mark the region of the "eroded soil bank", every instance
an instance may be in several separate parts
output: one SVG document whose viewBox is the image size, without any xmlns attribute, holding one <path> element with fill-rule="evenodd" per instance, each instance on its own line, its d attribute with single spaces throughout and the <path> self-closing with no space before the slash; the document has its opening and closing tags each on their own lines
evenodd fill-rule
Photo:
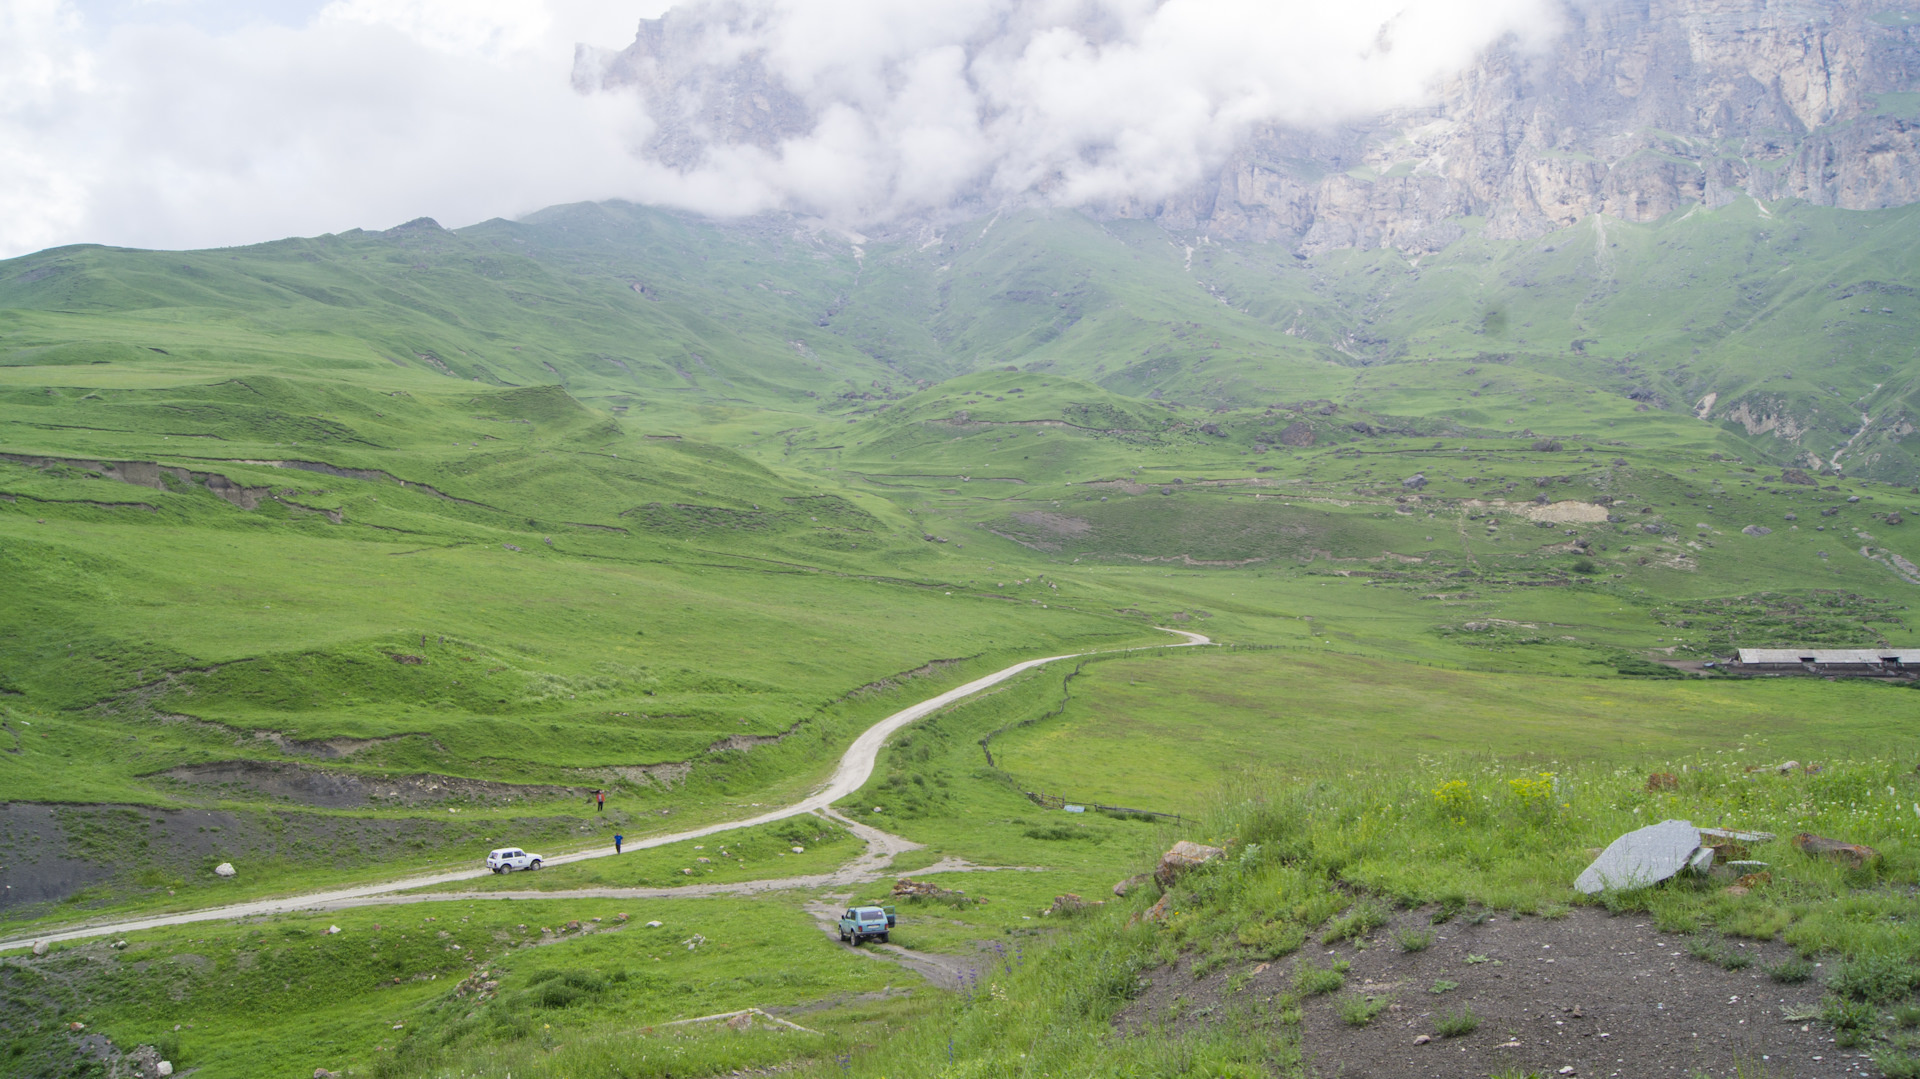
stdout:
<svg viewBox="0 0 1920 1079">
<path fill-rule="evenodd" d="M 1428 925 L 1431 909 L 1403 913 L 1359 948 L 1308 943 L 1297 954 L 1269 963 L 1231 965 L 1196 978 L 1188 959 L 1152 973 L 1150 986 L 1115 1020 L 1118 1029 L 1141 1037 L 1162 1026 L 1185 1029 L 1220 1021 L 1233 1009 L 1250 1008 L 1278 1022 L 1275 998 L 1295 991 L 1298 969 L 1349 962 L 1344 989 L 1305 1000 L 1299 1029 L 1309 1074 L 1330 1079 L 1485 1079 L 1490 1073 L 1622 1077 L 1760 1074 L 1779 1079 L 1879 1075 L 1862 1050 L 1838 1048 L 1825 1024 L 1789 1018 L 1818 1010 L 1823 969 L 1798 984 L 1776 983 L 1766 970 L 1795 955 L 1784 943 L 1722 940 L 1716 946 L 1738 970 L 1689 955 L 1687 937 L 1658 932 L 1647 915 L 1620 915 L 1583 907 L 1556 919 L 1495 914 L 1476 925 L 1466 915 L 1438 926 Z M 1358 1028 L 1341 1017 L 1341 1001 L 1354 996 L 1385 1004 L 1368 1024 Z M 1472 1032 L 1449 1038 L 1440 1033 L 1444 1017 L 1469 1010 L 1479 1021 Z M 1434 933 L 1425 950 L 1403 951 L 1397 933 Z"/>
</svg>

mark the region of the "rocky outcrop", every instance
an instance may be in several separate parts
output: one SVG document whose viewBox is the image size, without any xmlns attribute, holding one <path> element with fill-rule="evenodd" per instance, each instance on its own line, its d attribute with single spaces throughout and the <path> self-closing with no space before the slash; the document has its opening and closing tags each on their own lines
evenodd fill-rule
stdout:
<svg viewBox="0 0 1920 1079">
<path fill-rule="evenodd" d="M 1201 189 L 1154 206 L 1109 208 L 1120 216 L 1152 216 L 1169 225 L 1228 237 L 1296 243 L 1302 249 L 1391 246 L 1414 252 L 1442 247 L 1460 234 L 1450 217 L 1483 216 L 1493 236 L 1539 236 L 1599 212 L 1640 222 L 1695 204 L 1718 206 L 1747 195 L 1765 200 L 1789 197 L 1851 209 L 1877 209 L 1920 201 L 1920 112 L 1889 96 L 1911 90 L 1920 66 L 1915 30 L 1900 20 L 1876 20 L 1880 6 L 1852 1 L 1808 6 L 1783 0 L 1653 0 L 1567 5 L 1565 32 L 1546 55 L 1524 55 L 1511 45 L 1497 46 L 1444 88 L 1439 104 L 1321 133 L 1274 127 L 1261 130 Z"/>
<path fill-rule="evenodd" d="M 1181 877 L 1191 870 L 1216 859 L 1224 857 L 1225 851 L 1219 847 L 1183 840 L 1177 842 L 1163 854 L 1155 870 L 1154 879 L 1164 889 L 1169 888 Z"/>
<path fill-rule="evenodd" d="M 1302 251 L 1390 246 L 1414 253 L 1438 249 L 1464 234 L 1458 218 L 1480 217 L 1496 238 L 1536 237 L 1599 213 L 1642 222 L 1694 205 L 1720 206 L 1741 198 L 1795 198 L 1848 209 L 1877 209 L 1920 201 L 1920 111 L 1909 96 L 1920 76 L 1920 24 L 1888 15 L 1879 2 L 1774 0 L 1567 0 L 1560 35 L 1539 52 L 1512 41 L 1494 46 L 1442 86 L 1431 104 L 1325 129 L 1258 127 L 1204 181 L 1169 199 L 1120 198 L 1091 208 L 1106 216 L 1143 218 L 1221 238 L 1282 242 Z M 717 145 L 747 145 L 769 150 L 814 131 L 821 116 L 753 50 L 741 48 L 718 60 L 713 41 L 750 41 L 767 13 L 753 4 L 711 2 L 642 22 L 634 45 L 614 55 L 583 50 L 574 67 L 580 89 L 633 89 L 643 94 L 656 125 L 647 152 L 672 167 L 693 168 Z"/>
</svg>

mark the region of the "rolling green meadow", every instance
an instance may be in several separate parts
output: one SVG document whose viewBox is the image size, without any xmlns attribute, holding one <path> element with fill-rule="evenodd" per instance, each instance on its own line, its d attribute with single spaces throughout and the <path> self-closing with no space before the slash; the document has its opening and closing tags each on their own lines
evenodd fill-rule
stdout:
<svg viewBox="0 0 1920 1079">
<path fill-rule="evenodd" d="M 1912 647 L 1920 582 L 1920 469 L 1913 456 L 1916 213 L 1740 203 L 1637 225 L 1597 218 L 1536 241 L 1492 240 L 1474 220 L 1445 251 L 1294 253 L 1078 214 L 1017 211 L 902 241 L 861 241 L 785 218 L 720 224 L 622 203 L 568 206 L 451 231 L 430 222 L 203 252 L 64 247 L 0 265 L 0 940 L 0 1073 L 97 1076 L 139 1044 L 203 1076 L 705 1076 L 763 1067 L 821 1076 L 1304 1075 L 1301 992 L 1136 1038 L 1116 1026 L 1154 971 L 1300 961 L 1305 941 L 1358 950 L 1405 912 L 1555 920 L 1589 907 L 1646 916 L 1708 954 L 1728 940 L 1773 942 L 1840 971 L 1821 1021 L 1893 1076 L 1912 1064 L 1920 844 L 1920 699 L 1909 680 L 1740 676 L 1717 664 L 1741 646 Z M 864 787 L 819 815 L 510 876 L 451 882 L 329 909 L 172 925 L 24 950 L 55 929 L 472 868 L 502 844 L 560 855 L 752 816 L 810 795 L 861 731 L 898 710 L 1020 661 L 1064 654 L 896 733 Z M 1663 816 L 1872 844 L 1879 859 L 1851 870 L 1763 844 L 1772 879 L 1739 894 L 1691 882 L 1588 900 L 1568 887 L 1595 847 Z M 1112 891 L 1180 838 L 1226 845 L 1229 856 L 1166 890 Z M 842 948 L 820 917 L 860 900 L 898 905 L 897 951 Z M 885 830 L 911 847 L 858 883 L 723 890 L 839 871 L 868 848 L 843 821 Z M 670 1024 L 755 1007 L 796 1024 Z M 923 874 L 949 895 L 888 899 L 893 877 Z M 1029 795 L 1145 812 L 1065 813 Z M 1169 628 L 1207 635 L 1214 647 L 1173 649 Z"/>
</svg>

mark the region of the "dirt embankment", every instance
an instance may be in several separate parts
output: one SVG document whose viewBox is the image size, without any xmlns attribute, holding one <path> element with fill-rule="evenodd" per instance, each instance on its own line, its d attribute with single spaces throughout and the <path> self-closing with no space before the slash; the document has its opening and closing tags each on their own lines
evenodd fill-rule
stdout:
<svg viewBox="0 0 1920 1079">
<path fill-rule="evenodd" d="M 105 884 L 113 892 L 152 891 L 174 886 L 182 879 L 202 883 L 213 881 L 212 867 L 229 860 L 245 874 L 267 861 L 290 860 L 346 868 L 417 856 L 421 847 L 442 848 L 479 838 L 465 819 L 343 817 L 294 811 L 244 812 L 107 804 L 80 805 L 17 802 L 0 804 L 0 912 L 59 902 L 84 890 Z M 489 825 L 529 835 L 578 822 L 579 817 L 489 821 Z"/>
<path fill-rule="evenodd" d="M 77 468 L 124 483 L 165 491 L 170 490 L 168 480 L 181 485 L 200 486 L 242 509 L 255 510 L 263 498 L 277 498 L 270 487 L 240 485 L 223 474 L 146 461 L 59 458 L 0 453 L 0 460 L 36 468 Z M 372 482 L 388 482 L 444 500 L 490 510 L 494 507 L 445 493 L 427 484 L 404 480 L 382 470 L 345 468 L 313 461 L 232 459 L 229 464 L 295 470 Z M 343 522 L 339 511 L 287 502 L 297 508 L 327 515 L 335 524 Z"/>
<path fill-rule="evenodd" d="M 1237 1008 L 1262 1003 L 1294 990 L 1296 971 L 1304 965 L 1323 970 L 1337 959 L 1350 964 L 1340 993 L 1305 998 L 1300 1033 L 1310 1074 L 1484 1079 L 1490 1074 L 1629 1076 L 1727 1074 L 1739 1061 L 1765 1062 L 1765 1074 L 1782 1079 L 1860 1073 L 1843 1065 L 1853 1052 L 1836 1047 L 1826 1027 L 1806 1020 L 1818 1007 L 1823 990 L 1818 978 L 1788 985 L 1771 981 L 1765 968 L 1795 954 L 1785 943 L 1724 940 L 1719 945 L 1746 966 L 1732 970 L 1688 955 L 1686 938 L 1657 931 L 1646 915 L 1610 916 L 1602 910 L 1577 909 L 1558 919 L 1493 915 L 1476 924 L 1466 917 L 1429 927 L 1429 910 L 1402 913 L 1363 950 L 1312 946 L 1272 963 L 1236 963 L 1197 978 L 1187 958 L 1143 978 L 1140 995 L 1114 1019 L 1120 1032 L 1156 1036 L 1163 1023 L 1183 1031 L 1226 1020 Z M 1342 1020 L 1338 1002 L 1355 998 L 1374 1001 L 1379 1012 L 1363 1027 Z M 1441 1036 L 1441 1019 L 1465 1010 L 1478 1017 L 1478 1028 L 1456 1037 Z M 1392 932 L 1433 933 L 1429 947 L 1408 953 L 1394 943 Z"/>
<path fill-rule="evenodd" d="M 230 792 L 327 808 L 357 808 L 371 805 L 416 806 L 454 801 L 497 806 L 520 802 L 587 797 L 587 788 L 541 785 L 519 785 L 433 774 L 379 775 L 327 769 L 299 763 L 242 759 L 174 767 L 151 777 L 213 793 Z"/>
</svg>

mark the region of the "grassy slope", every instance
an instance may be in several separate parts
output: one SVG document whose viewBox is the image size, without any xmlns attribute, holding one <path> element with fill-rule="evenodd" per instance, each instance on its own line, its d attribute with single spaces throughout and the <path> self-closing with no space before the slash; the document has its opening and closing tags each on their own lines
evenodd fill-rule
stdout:
<svg viewBox="0 0 1920 1079">
<path fill-rule="evenodd" d="M 1594 769 L 1767 729 L 1802 756 L 1884 745 L 1898 702 L 1848 687 L 1648 683 L 1608 674 L 1635 655 L 1709 656 L 1736 644 L 1910 639 L 1910 592 L 1892 557 L 1920 560 L 1903 488 L 1826 476 L 1819 489 L 1779 483 L 1776 436 L 1687 414 L 1704 393 L 1800 424 L 1884 383 L 1859 409 L 1900 415 L 1906 294 L 1883 287 L 1867 317 L 1859 282 L 1902 280 L 1912 216 L 1736 206 L 1648 226 L 1585 227 L 1527 246 L 1467 239 L 1415 266 L 1389 252 L 1293 257 L 1068 215 L 1018 215 L 951 229 L 939 244 L 865 245 L 766 223 L 721 229 L 619 204 L 569 207 L 450 233 L 425 225 L 214 252 L 53 251 L 0 266 L 0 454 L 0 559 L 11 582 L 0 596 L 0 797 L 217 809 L 259 834 L 334 835 L 299 857 L 268 844 L 231 853 L 249 872 L 220 885 L 199 865 L 128 853 L 80 905 L 158 910 L 467 858 L 507 833 L 554 845 L 713 819 L 805 790 L 856 730 L 892 709 L 1020 657 L 1164 639 L 1149 624 L 1190 625 L 1231 643 L 1291 647 L 1167 660 L 1149 692 L 1118 681 L 1132 662 L 1091 665 L 1063 717 L 995 738 L 1013 778 L 983 769 L 978 740 L 1060 705 L 1059 673 L 1030 677 L 899 740 L 870 788 L 846 803 L 947 855 L 1048 871 L 967 878 L 985 906 L 917 911 L 901 940 L 940 949 L 1031 930 L 1055 893 L 1098 893 L 1171 836 L 1161 825 L 1045 815 L 1019 795 L 1021 785 L 1190 811 L 1227 762 L 1308 768 L 1407 733 L 1406 709 L 1353 706 L 1355 671 L 1415 704 L 1436 677 L 1461 690 L 1429 705 L 1458 745 L 1492 744 L 1503 768 L 1584 754 Z M 327 810 L 149 778 L 171 766 L 239 756 L 317 763 L 342 774 L 430 773 L 509 782 L 602 786 L 612 767 L 695 760 L 684 786 L 622 784 L 609 819 L 581 822 L 570 799 Z M 803 1048 L 694 1039 L 631 1073 L 841 1054 L 895 1020 L 882 1004 L 850 1004 Z M 531 1026 L 496 1045 L 504 1068 L 597 1068 L 620 1049 L 594 1031 L 659 1016 L 631 1001 L 604 1012 L 563 1009 L 569 1050 Z M 1858 440 L 1847 463 L 1910 484 L 1912 464 L 1886 432 Z M 768 924 L 741 933 L 814 971 L 834 949 Z M 590 884 L 671 877 L 690 850 L 581 873 Z M 252 733 L 382 740 L 322 762 Z M 1601 502 L 1616 520 L 1578 524 L 1528 519 L 1535 500 Z M 1279 696 L 1325 715 L 1310 746 L 1282 733 L 1267 702 Z M 395 821 L 433 839 L 405 846 L 342 843 L 364 822 Z M 151 1036 L 117 991 L 98 1000 L 117 1040 Z M 232 1060 L 283 1061 L 311 1032 L 275 1032 Z M 193 989 L 219 1059 L 240 1022 Z M 803 736 L 744 752 L 705 749 L 731 734 L 773 735 L 799 723 Z M 360 1066 L 374 1067 L 372 1018 L 342 1004 Z M 1824 455 L 1850 432 L 1837 417 L 1800 437 Z M 771 1002 L 736 985 L 686 1008 Z M 411 1004 L 450 1022 L 460 1005 L 438 990 Z M 1603 701 L 1533 711 L 1572 686 Z M 1131 766 L 1145 746 L 1166 759 L 1153 781 Z M 833 845 L 781 860 L 825 866 Z M 273 466 L 318 461 L 356 476 Z M 177 474 L 103 467 L 153 461 Z M 1613 715 L 1613 742 L 1585 719 Z M 436 1026 L 457 1047 L 480 1035 Z"/>
</svg>

